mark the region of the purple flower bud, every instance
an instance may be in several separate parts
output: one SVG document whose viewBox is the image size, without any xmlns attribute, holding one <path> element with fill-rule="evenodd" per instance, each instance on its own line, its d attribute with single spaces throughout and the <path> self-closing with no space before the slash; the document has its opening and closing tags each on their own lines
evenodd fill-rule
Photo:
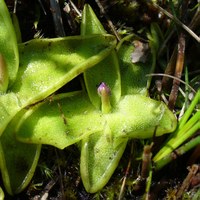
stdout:
<svg viewBox="0 0 200 200">
<path fill-rule="evenodd" d="M 111 108 L 110 100 L 110 96 L 111 92 L 109 87 L 106 85 L 107 84 L 103 82 L 99 84 L 97 91 L 99 95 L 101 98 L 101 109 L 103 113 L 107 113 L 110 112 Z"/>
<path fill-rule="evenodd" d="M 111 92 L 109 87 L 107 86 L 105 82 L 101 82 L 98 87 L 97 91 L 98 91 L 99 96 L 106 95 L 110 95 Z"/>
</svg>

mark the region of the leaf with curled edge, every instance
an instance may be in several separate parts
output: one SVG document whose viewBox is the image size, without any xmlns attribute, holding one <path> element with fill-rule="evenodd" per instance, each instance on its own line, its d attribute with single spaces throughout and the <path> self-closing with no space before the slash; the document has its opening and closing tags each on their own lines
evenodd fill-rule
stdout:
<svg viewBox="0 0 200 200">
<path fill-rule="evenodd" d="M 114 37 L 110 35 L 95 35 L 93 36 L 77 36 L 53 39 L 39 39 L 30 41 L 20 45 L 19 49 L 20 51 L 20 68 L 16 80 L 11 89 L 11 93 L 0 95 L 0 136 L 10 121 L 20 109 L 42 100 L 53 93 L 74 78 L 87 69 L 99 62 L 107 56 L 115 46 L 116 42 Z"/>
<path fill-rule="evenodd" d="M 30 144 L 22 143 L 16 140 L 15 134 L 15 130 L 19 120 L 22 116 L 24 113 L 24 111 L 20 111 L 9 124 L 3 134 L 0 138 L 0 165 L 2 177 L 6 191 L 11 195 L 18 193 L 19 193 L 28 185 L 34 174 L 38 161 L 40 155 L 41 145 L 36 144 Z"/>
<path fill-rule="evenodd" d="M 120 61 L 120 70 L 121 76 L 119 81 L 121 84 L 120 93 L 117 93 L 114 88 L 110 88 L 111 92 L 111 102 L 113 107 L 110 113 L 103 115 L 106 119 L 106 123 L 103 131 L 90 135 L 82 140 L 81 145 L 81 159 L 80 170 L 83 183 L 87 192 L 94 193 L 102 189 L 107 183 L 114 172 L 123 153 L 129 138 L 150 138 L 154 133 L 156 127 L 158 127 L 157 133 L 161 135 L 174 130 L 176 126 L 176 120 L 172 113 L 167 108 L 164 104 L 146 97 L 148 92 L 147 91 L 149 81 L 146 74 L 151 72 L 153 67 L 151 63 L 152 58 L 146 63 L 133 63 L 131 56 L 135 47 L 129 43 L 123 43 L 117 53 Z M 91 69 L 92 73 L 86 71 L 84 74 L 87 92 L 92 102 L 98 102 L 101 104 L 95 89 L 95 81 L 99 78 L 109 86 L 109 81 L 114 78 L 116 73 L 119 73 L 118 63 L 113 62 L 112 67 L 112 72 L 108 76 L 104 69 L 105 66 L 110 66 L 110 62 L 112 61 L 112 54 L 96 66 Z M 90 7 L 86 5 L 83 11 L 83 19 L 81 28 L 85 34 L 89 34 L 102 32 L 102 26 L 98 20 Z M 114 94 L 120 94 L 120 100 L 112 104 L 112 99 L 113 89 L 114 89 Z M 154 108 L 156 108 L 156 112 L 152 112 Z M 112 75 L 113 72 L 114 77 Z"/>
<path fill-rule="evenodd" d="M 112 144 L 108 143 L 105 139 L 105 126 L 104 130 L 84 138 L 81 143 L 81 161 L 80 168 L 82 180 L 85 187 L 88 192 L 95 192 L 104 187 L 112 175 L 122 155 L 126 145 L 121 145 L 124 147 L 118 148 L 112 147 Z M 111 91 L 110 102 L 111 106 L 115 106 L 119 102 L 121 95 L 121 79 L 118 58 L 115 50 L 112 50 L 112 53 L 106 58 L 92 68 L 84 72 L 84 79 L 86 87 L 87 92 L 91 102 L 97 109 L 101 109 L 101 101 L 97 93 L 97 87 L 101 82 L 105 82 L 108 86 Z M 81 26 L 81 35 L 103 34 L 106 33 L 104 28 L 98 19 L 91 7 L 87 3 L 83 10 Z M 103 144 L 103 147 L 99 149 L 98 153 L 95 152 L 95 147 L 98 144 L 96 143 Z M 112 159 L 108 158 L 112 157 Z M 101 163 L 100 165 L 99 160 Z"/>
<path fill-rule="evenodd" d="M 15 131 L 16 133 L 16 138 L 20 141 L 28 143 L 47 144 L 55 146 L 62 149 L 81 140 L 81 161 L 80 168 L 82 180 L 85 187 L 88 192 L 96 192 L 105 186 L 116 168 L 125 148 L 128 139 L 144 139 L 152 137 L 154 134 L 155 128 L 157 128 L 156 137 L 172 131 L 176 128 L 176 120 L 173 114 L 169 111 L 164 103 L 157 101 L 141 95 L 129 95 L 123 96 L 110 113 L 103 113 L 92 105 L 87 95 L 83 92 L 72 92 L 52 97 L 51 101 L 46 100 L 46 101 L 37 105 L 32 108 L 22 116 Z"/>
<path fill-rule="evenodd" d="M 17 129 L 16 135 L 19 140 L 28 142 L 29 138 L 31 142 L 34 142 L 33 138 L 35 137 L 37 143 L 41 139 L 45 142 L 51 141 L 52 145 L 58 146 L 57 144 L 62 142 L 64 134 L 60 139 L 59 137 L 59 133 L 66 133 L 66 127 L 68 127 L 74 137 L 74 143 L 82 139 L 81 144 L 81 174 L 84 185 L 87 191 L 93 193 L 98 191 L 104 187 L 112 175 L 123 153 L 129 138 L 148 138 L 152 136 L 156 127 L 159 126 L 160 130 L 156 133 L 161 135 L 165 133 L 173 131 L 176 125 L 176 121 L 172 113 L 161 103 L 146 97 L 143 93 L 139 95 L 135 92 L 129 94 L 129 92 L 125 92 L 118 102 L 113 107 L 112 111 L 109 113 L 101 113 L 99 109 L 92 105 L 89 99 L 85 94 L 76 98 L 66 96 L 66 98 L 61 99 L 56 103 L 56 98 L 51 108 L 53 111 L 52 113 L 48 106 L 49 102 L 48 101 L 37 106 L 34 111 L 24 116 Z M 54 129 L 51 134 L 40 135 L 42 132 L 44 126 L 45 128 L 45 133 L 50 133 L 55 119 Z M 73 122 L 73 116 L 78 119 L 75 123 L 67 124 L 71 119 Z M 28 127 L 30 125 L 31 134 L 27 135 L 25 131 Z M 140 87 L 146 90 L 145 79 Z M 84 127 L 86 135 L 81 134 L 81 127 Z M 85 107 L 89 109 L 88 115 L 85 115 Z M 54 136 L 56 129 L 58 131 L 57 136 Z M 93 129 L 93 133 L 87 131 Z M 67 140 L 65 140 L 66 144 L 70 144 Z M 68 99 L 71 98 L 71 104 Z M 154 108 L 157 108 L 153 114 Z M 49 126 L 45 126 L 46 122 Z M 34 131 L 33 127 L 37 127 Z M 134 73 L 131 77 L 134 78 Z M 134 88 L 134 85 L 129 86 Z M 42 115 L 45 111 L 45 116 Z M 150 117 L 147 116 L 151 113 Z M 129 55 L 131 59 L 131 53 Z M 96 91 L 94 95 L 97 95 Z M 141 110 L 143 111 L 141 115 Z"/>
<path fill-rule="evenodd" d="M 110 131 L 109 126 L 103 129 L 105 130 L 90 135 L 82 140 L 81 151 L 80 167 L 81 177 L 86 191 L 90 193 L 94 193 L 101 190 L 107 183 L 110 179 L 118 164 L 123 154 L 127 144 L 128 139 L 126 138 L 121 140 L 120 145 L 115 145 L 114 137 L 114 133 Z"/>
<path fill-rule="evenodd" d="M 116 42 L 114 37 L 110 35 L 96 35 L 94 36 L 78 36 L 54 39 L 43 39 L 33 40 L 20 45 L 20 68 L 16 79 L 9 93 L 0 95 L 0 143 L 1 141 L 0 152 L 1 170 L 4 183 L 6 189 L 9 194 L 13 194 L 21 192 L 27 185 L 30 181 L 34 173 L 36 167 L 40 152 L 41 145 L 26 144 L 19 142 L 13 134 L 14 131 L 19 124 L 20 119 L 26 110 L 23 108 L 42 100 L 54 92 L 81 73 L 85 70 L 99 62 L 107 56 L 115 46 Z M 66 141 L 70 144 L 77 140 L 74 135 L 71 137 L 71 141 Z M 83 130 L 77 137 L 81 137 L 85 130 Z M 90 133 L 89 127 L 88 129 L 86 133 Z M 62 116 L 62 112 L 57 116 Z M 56 141 L 57 137 L 53 139 Z M 57 105 L 56 109 L 59 110 Z"/>
<path fill-rule="evenodd" d="M 32 104 L 41 100 L 45 98 L 60 88 L 68 82 L 83 72 L 87 69 L 93 66 L 109 55 L 111 51 L 115 46 L 116 42 L 115 38 L 111 35 L 96 35 L 92 36 L 74 36 L 62 38 L 48 39 L 36 39 L 25 43 L 19 46 L 20 54 L 20 66 L 16 82 L 11 89 L 11 91 L 16 93 L 19 97 L 21 104 L 26 106 Z"/>
<path fill-rule="evenodd" d="M 104 131 L 96 132 L 83 139 L 81 143 L 81 161 L 80 168 L 82 180 L 86 190 L 91 193 L 97 192 L 105 186 L 109 180 L 118 165 L 119 160 L 120 160 L 126 146 L 128 139 L 145 139 L 153 137 L 155 133 L 155 129 L 157 128 L 156 135 L 154 136 L 158 136 L 174 131 L 176 127 L 176 120 L 173 114 L 168 110 L 167 106 L 163 103 L 149 98 L 141 95 L 127 95 L 123 96 L 111 113 L 103 114 L 103 118 L 106 122 L 104 126 Z"/>
<path fill-rule="evenodd" d="M 20 127 L 16 129 L 16 136 L 18 140 L 26 143 L 45 144 L 52 145 L 61 149 L 78 142 L 82 139 L 91 134 L 103 130 L 105 122 L 104 117 L 101 112 L 94 107 L 91 103 L 88 97 L 85 93 L 80 91 L 81 92 L 75 92 L 63 94 L 60 94 L 54 97 L 52 97 L 50 103 L 48 100 L 33 107 L 28 110 L 18 123 L 18 127 Z"/>
</svg>

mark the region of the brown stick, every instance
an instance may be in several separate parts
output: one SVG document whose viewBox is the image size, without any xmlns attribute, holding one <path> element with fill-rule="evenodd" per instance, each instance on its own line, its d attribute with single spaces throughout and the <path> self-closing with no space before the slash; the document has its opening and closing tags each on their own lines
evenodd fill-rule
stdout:
<svg viewBox="0 0 200 200">
<path fill-rule="evenodd" d="M 119 42 L 121 39 L 114 26 L 112 22 L 106 12 L 104 8 L 99 0 L 95 0 L 97 4 L 100 9 L 101 13 L 103 14 L 107 21 L 112 31 L 116 37 Z"/>
<path fill-rule="evenodd" d="M 185 36 L 182 32 L 179 37 L 178 48 L 177 60 L 176 65 L 175 73 L 175 77 L 180 78 L 181 78 L 182 73 L 184 64 L 185 50 Z M 180 81 L 176 79 L 174 79 L 173 82 L 173 84 L 169 99 L 169 103 L 168 105 L 169 109 L 173 110 L 178 94 L 179 84 L 180 86 Z"/>
<path fill-rule="evenodd" d="M 171 75 L 173 75 L 175 70 L 176 63 L 177 51 L 177 47 L 175 47 L 172 54 L 170 59 L 165 70 L 164 74 Z M 162 88 L 166 89 L 167 90 L 171 89 L 169 88 L 171 84 L 168 83 L 172 83 L 170 78 L 166 76 L 163 76 L 162 81 Z"/>
<path fill-rule="evenodd" d="M 188 175 L 187 176 L 183 182 L 181 186 L 177 192 L 176 197 L 178 198 L 176 199 L 181 199 L 182 196 L 185 190 L 186 192 L 188 188 L 189 188 L 191 180 L 197 173 L 199 168 L 198 165 L 192 165 L 192 167 L 188 169 L 189 171 Z"/>
</svg>

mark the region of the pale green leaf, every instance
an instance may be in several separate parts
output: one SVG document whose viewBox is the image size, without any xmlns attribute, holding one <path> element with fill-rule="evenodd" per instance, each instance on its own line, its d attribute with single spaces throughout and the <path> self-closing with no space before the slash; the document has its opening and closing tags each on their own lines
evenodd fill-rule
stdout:
<svg viewBox="0 0 200 200">
<path fill-rule="evenodd" d="M 154 136 L 158 136 L 174 131 L 176 127 L 176 119 L 171 111 L 167 107 L 163 102 L 160 102 L 144 96 L 142 95 L 127 95 L 122 97 L 114 112 L 106 115 L 106 119 L 108 124 L 110 128 L 113 132 L 115 137 L 119 138 L 119 142 L 122 138 L 134 138 L 143 139 L 150 138 Z"/>
<path fill-rule="evenodd" d="M 4 200 L 4 196 L 5 198 L 4 193 L 1 187 L 0 188 L 0 200 Z"/>
<path fill-rule="evenodd" d="M 109 35 L 96 35 L 94 36 L 76 36 L 63 38 L 51 39 L 36 39 L 20 45 L 20 66 L 16 82 L 11 89 L 14 92 L 18 95 L 22 105 L 27 105 L 32 104 L 48 96 L 87 69 L 91 67 L 99 62 L 107 56 L 115 46 L 115 40 L 113 36 Z"/>
<path fill-rule="evenodd" d="M 0 97 L 0 135 L 1 135 L 6 126 L 19 110 L 29 105 L 42 100 L 54 92 L 88 68 L 93 66 L 107 56 L 115 46 L 115 40 L 113 36 L 109 35 L 96 35 L 94 36 L 78 36 L 54 39 L 43 39 L 33 40 L 24 44 L 20 45 L 20 66 L 17 78 L 11 89 L 13 93 L 2 95 Z"/>
<path fill-rule="evenodd" d="M 104 118 L 100 111 L 96 110 L 90 102 L 89 98 L 82 92 L 75 92 L 71 93 L 67 93 L 63 95 L 60 95 L 53 97 L 49 100 L 34 107 L 27 112 L 21 119 L 19 123 L 20 127 L 16 132 L 16 136 L 18 140 L 29 143 L 43 144 L 47 144 L 55 146 L 62 149 L 81 140 L 90 134 L 97 132 L 103 129 L 105 122 Z"/>
<path fill-rule="evenodd" d="M 106 32 L 104 28 L 94 12 L 90 6 L 91 5 L 85 4 L 84 7 L 82 15 L 81 26 L 81 35 L 85 35 L 98 34 L 105 34 Z"/>
<path fill-rule="evenodd" d="M 8 193 L 12 195 L 12 194 L 19 193 L 28 185 L 34 174 L 35 169 L 37 165 L 40 153 L 41 145 L 26 144 L 17 141 L 14 134 L 14 131 L 17 124 L 18 119 L 21 117 L 21 113 L 18 114 L 7 127 L 0 139 L 0 164 L 1 172 L 4 184 L 5 187 Z"/>
<path fill-rule="evenodd" d="M 95 133 L 86 138 L 82 141 L 81 155 L 80 168 L 82 180 L 85 188 L 87 192 L 92 193 L 94 193 L 102 189 L 107 183 L 112 175 L 118 164 L 125 149 L 127 142 L 126 138 L 121 144 L 117 146 L 114 145 L 114 132 L 112 133 L 108 126 L 107 128 L 106 128 L 102 132 Z"/>
<path fill-rule="evenodd" d="M 110 99 L 112 107 L 113 106 L 119 101 L 121 94 L 121 79 L 120 75 L 118 59 L 115 50 L 113 50 L 111 54 L 109 56 L 99 63 L 92 68 L 85 71 L 84 74 L 84 78 L 86 87 L 88 94 L 89 97 L 92 103 L 96 108 L 100 109 L 101 105 L 101 101 L 100 98 L 97 93 L 97 89 L 98 85 L 102 82 L 105 82 L 110 89 L 111 90 L 111 94 Z M 81 35 L 103 34 L 106 32 L 90 6 L 86 4 L 84 7 L 81 26 Z"/>
<path fill-rule="evenodd" d="M 0 135 L 1 135 L 10 121 L 15 115 L 17 112 L 21 110 L 21 108 L 19 100 L 15 93 L 7 93 L 9 94 L 0 95 Z"/>
<path fill-rule="evenodd" d="M 151 72 L 151 63 L 152 59 L 150 55 L 149 56 L 148 60 L 144 63 L 140 62 L 134 63 L 132 61 L 132 53 L 134 52 L 135 48 L 132 43 L 133 37 L 129 37 L 129 41 L 127 41 L 123 42 L 118 51 L 119 62 L 120 64 L 121 79 L 122 95 L 137 94 L 139 94 L 147 96 L 148 93 L 147 88 L 147 84 L 148 78 L 149 77 L 145 76 Z"/>
</svg>

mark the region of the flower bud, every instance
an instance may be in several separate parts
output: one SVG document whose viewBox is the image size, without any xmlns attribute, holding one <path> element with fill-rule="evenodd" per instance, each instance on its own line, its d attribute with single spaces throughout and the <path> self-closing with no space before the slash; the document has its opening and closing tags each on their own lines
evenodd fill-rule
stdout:
<svg viewBox="0 0 200 200">
<path fill-rule="evenodd" d="M 103 82 L 101 83 L 100 84 L 97 90 L 99 95 L 101 98 L 101 109 L 103 113 L 109 113 L 111 109 L 110 99 L 110 95 L 111 93 L 110 88 L 106 85 L 107 84 Z"/>
</svg>

